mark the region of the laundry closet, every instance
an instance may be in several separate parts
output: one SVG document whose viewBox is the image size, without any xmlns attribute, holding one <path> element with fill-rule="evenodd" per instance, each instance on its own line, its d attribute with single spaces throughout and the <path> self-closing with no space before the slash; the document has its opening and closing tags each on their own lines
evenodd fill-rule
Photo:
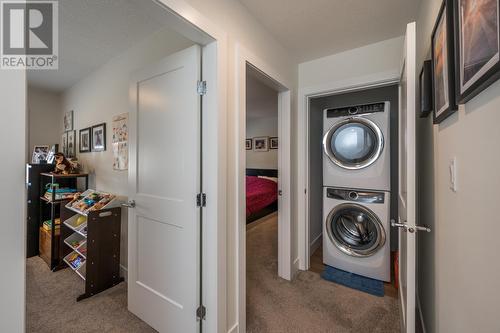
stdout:
<svg viewBox="0 0 500 333">
<path fill-rule="evenodd" d="M 397 232 L 390 230 L 391 219 L 397 219 L 398 161 L 398 84 L 381 87 L 313 98 L 309 99 L 309 121 L 308 125 L 309 141 L 308 175 L 309 179 L 309 245 L 312 269 L 328 265 L 340 270 L 388 283 L 394 283 L 394 258 L 391 253 L 396 252 L 398 243 Z"/>
</svg>

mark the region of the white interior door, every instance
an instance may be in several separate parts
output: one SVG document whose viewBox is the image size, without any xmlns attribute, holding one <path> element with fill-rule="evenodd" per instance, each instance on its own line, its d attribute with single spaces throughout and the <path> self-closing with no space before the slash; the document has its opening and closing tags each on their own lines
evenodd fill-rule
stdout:
<svg viewBox="0 0 500 333">
<path fill-rule="evenodd" d="M 399 227 L 399 290 L 402 314 L 402 322 L 403 332 L 410 333 L 415 332 L 415 302 L 416 258 L 415 240 L 416 234 L 415 230 L 416 196 L 416 179 L 415 168 L 416 164 L 415 147 L 416 142 L 415 137 L 416 83 L 416 22 L 407 25 L 404 49 L 404 53 L 399 91 L 399 182 L 398 199 L 399 213 L 397 226 Z"/>
<path fill-rule="evenodd" d="M 128 309 L 159 332 L 196 332 L 199 328 L 196 313 L 200 300 L 200 210 L 197 206 L 196 196 L 200 191 L 200 124 L 200 97 L 197 92 L 197 82 L 200 78 L 201 62 L 201 51 L 199 46 L 193 46 L 170 56 L 136 73 L 132 79 L 130 91 L 131 101 L 129 139 L 130 149 L 129 184 L 129 204 L 135 200 L 135 208 L 129 209 L 128 234 Z"/>
</svg>

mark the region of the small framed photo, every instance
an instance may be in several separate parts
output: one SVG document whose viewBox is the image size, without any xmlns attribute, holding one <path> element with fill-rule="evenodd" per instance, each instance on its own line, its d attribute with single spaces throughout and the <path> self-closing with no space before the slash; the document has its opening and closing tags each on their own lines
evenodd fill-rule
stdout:
<svg viewBox="0 0 500 333">
<path fill-rule="evenodd" d="M 433 108 L 432 93 L 432 60 L 425 60 L 419 78 L 419 83 L 420 105 L 420 117 L 422 118 L 427 117 Z"/>
<path fill-rule="evenodd" d="M 454 44 L 453 29 L 453 6 L 456 0 L 444 0 L 439 12 L 432 34 L 432 47 L 431 47 L 433 66 L 433 90 L 434 112 L 434 123 L 437 124 L 441 122 L 456 111 L 458 107 L 456 103 L 455 88 Z"/>
<path fill-rule="evenodd" d="M 67 132 L 64 132 L 62 135 L 61 144 L 62 142 L 62 152 L 64 156 L 67 156 L 68 152 L 68 136 Z"/>
<path fill-rule="evenodd" d="M 498 79 L 500 78 L 500 0 L 460 0 L 455 2 L 455 43 L 457 51 L 455 55 L 457 79 L 456 80 L 456 91 L 457 99 L 460 103 L 464 103 L 472 99 Z"/>
<path fill-rule="evenodd" d="M 32 163 L 35 164 L 42 164 L 47 163 L 48 156 L 50 151 L 50 149 L 48 145 L 36 145 L 38 146 L 34 146 L 34 148 L 32 158 Z"/>
<path fill-rule="evenodd" d="M 48 154 L 47 161 L 48 164 L 53 164 L 55 159 L 55 154 L 59 152 L 59 145 L 57 144 L 55 144 L 51 146 Z"/>
<path fill-rule="evenodd" d="M 271 137 L 269 140 L 269 148 L 272 149 L 278 149 L 278 137 Z"/>
<path fill-rule="evenodd" d="M 245 146 L 246 150 L 252 150 L 252 139 L 246 139 L 245 142 Z"/>
<path fill-rule="evenodd" d="M 76 131 L 72 130 L 74 131 L 71 131 L 67 132 L 68 136 L 67 137 L 67 157 L 75 157 L 76 155 Z"/>
<path fill-rule="evenodd" d="M 73 117 L 74 113 L 72 109 L 71 111 L 66 112 L 64 115 L 63 124 L 64 122 L 64 132 L 73 130 Z"/>
<path fill-rule="evenodd" d="M 266 152 L 269 150 L 268 146 L 269 138 L 267 137 L 255 137 L 257 138 L 253 138 L 253 141 L 254 151 L 262 152 Z"/>
<path fill-rule="evenodd" d="M 86 128 L 79 131 L 79 151 L 80 153 L 91 152 L 91 128 L 89 127 L 90 128 Z"/>
<path fill-rule="evenodd" d="M 107 124 L 103 123 L 98 125 L 92 126 L 91 131 L 91 142 L 92 152 L 101 152 L 106 150 L 106 125 Z"/>
</svg>

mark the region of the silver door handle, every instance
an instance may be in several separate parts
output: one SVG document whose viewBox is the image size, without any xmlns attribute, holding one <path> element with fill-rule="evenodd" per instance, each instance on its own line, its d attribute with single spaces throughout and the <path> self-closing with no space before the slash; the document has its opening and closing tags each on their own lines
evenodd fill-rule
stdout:
<svg viewBox="0 0 500 333">
<path fill-rule="evenodd" d="M 121 206 L 129 208 L 135 208 L 136 206 L 136 204 L 134 200 L 130 200 L 126 203 L 122 203 Z"/>
<path fill-rule="evenodd" d="M 431 228 L 427 226 L 423 225 L 424 226 L 417 225 L 414 227 L 408 227 L 408 225 L 404 223 L 398 223 L 393 219 L 391 219 L 391 226 L 394 227 L 403 228 L 405 232 L 406 231 L 413 233 L 417 231 L 420 231 L 431 232 Z"/>
</svg>

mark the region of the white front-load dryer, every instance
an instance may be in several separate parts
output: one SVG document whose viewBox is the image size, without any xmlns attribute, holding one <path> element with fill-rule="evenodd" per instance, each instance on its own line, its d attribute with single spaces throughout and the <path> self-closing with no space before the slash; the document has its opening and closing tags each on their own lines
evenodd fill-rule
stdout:
<svg viewBox="0 0 500 333">
<path fill-rule="evenodd" d="M 374 279 L 385 281 L 390 281 L 390 197 L 389 192 L 365 190 L 354 190 L 339 188 L 324 187 L 323 236 L 323 260 L 324 264 L 346 271 Z"/>
<path fill-rule="evenodd" d="M 325 109 L 323 121 L 323 186 L 329 186 L 390 191 L 390 101 L 336 108 Z"/>
</svg>

